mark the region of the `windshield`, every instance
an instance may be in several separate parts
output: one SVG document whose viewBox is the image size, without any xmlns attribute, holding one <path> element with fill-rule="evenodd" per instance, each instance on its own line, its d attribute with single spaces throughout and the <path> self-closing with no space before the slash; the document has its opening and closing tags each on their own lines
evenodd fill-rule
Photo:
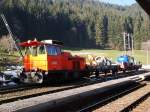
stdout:
<svg viewBox="0 0 150 112">
<path fill-rule="evenodd" d="M 26 47 L 25 50 L 25 55 L 30 55 L 37 56 L 39 54 L 46 54 L 46 51 L 45 46 L 41 45 L 43 46 L 38 46 Z"/>
<path fill-rule="evenodd" d="M 30 47 L 26 47 L 25 50 L 25 55 L 29 55 L 33 53 L 30 52 L 32 52 Z"/>
</svg>

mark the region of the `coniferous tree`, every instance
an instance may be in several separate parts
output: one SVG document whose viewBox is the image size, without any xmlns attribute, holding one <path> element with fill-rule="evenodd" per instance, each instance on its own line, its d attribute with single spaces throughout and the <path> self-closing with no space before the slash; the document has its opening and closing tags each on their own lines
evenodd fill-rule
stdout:
<svg viewBox="0 0 150 112">
<path fill-rule="evenodd" d="M 148 16 L 144 12 L 137 4 L 130 6 L 121 6 L 102 3 L 98 1 L 88 0 L 5 0 L 1 8 L 0 7 L 0 12 L 4 13 L 11 28 L 14 35 L 19 39 L 23 41 L 30 39 L 38 38 L 39 40 L 48 39 L 54 39 L 59 40 L 64 42 L 66 46 L 71 47 L 84 47 L 89 48 L 98 47 L 103 48 L 107 47 L 115 49 L 122 49 L 123 39 L 122 33 L 127 32 L 132 34 L 134 38 L 135 48 L 140 50 L 141 46 L 141 42 L 149 40 L 150 36 L 150 20 Z M 8 32 L 5 27 L 2 21 L 0 21 L 0 35 L 7 35 Z"/>
</svg>

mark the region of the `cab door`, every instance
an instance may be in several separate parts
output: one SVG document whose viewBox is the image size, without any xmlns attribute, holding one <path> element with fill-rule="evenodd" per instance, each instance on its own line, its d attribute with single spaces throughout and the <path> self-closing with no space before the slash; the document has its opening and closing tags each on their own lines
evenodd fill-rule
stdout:
<svg viewBox="0 0 150 112">
<path fill-rule="evenodd" d="M 23 58 L 23 62 L 25 71 L 31 71 L 33 65 L 32 62 L 32 52 L 31 54 L 32 50 L 31 52 L 31 47 L 25 47 L 25 53 Z"/>
<path fill-rule="evenodd" d="M 32 46 L 32 61 L 33 69 L 37 68 L 41 70 L 47 71 L 48 70 L 47 61 L 47 54 L 45 48 L 45 46 L 44 45 L 40 45 L 38 46 Z"/>
<path fill-rule="evenodd" d="M 48 70 L 52 71 L 59 70 L 63 70 L 62 61 L 61 48 L 59 46 L 51 45 L 47 45 L 47 49 L 48 61 Z"/>
</svg>

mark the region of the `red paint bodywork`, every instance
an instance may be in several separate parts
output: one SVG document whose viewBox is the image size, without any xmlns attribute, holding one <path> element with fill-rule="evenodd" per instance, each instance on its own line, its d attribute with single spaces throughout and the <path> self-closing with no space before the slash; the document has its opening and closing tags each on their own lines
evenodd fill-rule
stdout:
<svg viewBox="0 0 150 112">
<path fill-rule="evenodd" d="M 48 53 L 41 55 L 34 56 L 32 55 L 25 54 L 23 59 L 24 65 L 25 72 L 26 71 L 32 71 L 34 69 L 39 69 L 46 72 L 51 71 L 81 71 L 85 70 L 86 66 L 85 58 L 78 56 L 72 56 L 71 53 L 67 52 L 62 52 L 56 55 L 49 55 Z M 26 42 L 24 42 L 19 44 L 19 45 L 24 47 L 28 47 L 44 45 L 46 46 L 51 44 L 43 43 L 45 42 L 33 41 L 28 42 L 30 41 Z M 62 46 L 57 45 L 53 45 L 51 46 L 56 46 L 60 48 Z"/>
</svg>

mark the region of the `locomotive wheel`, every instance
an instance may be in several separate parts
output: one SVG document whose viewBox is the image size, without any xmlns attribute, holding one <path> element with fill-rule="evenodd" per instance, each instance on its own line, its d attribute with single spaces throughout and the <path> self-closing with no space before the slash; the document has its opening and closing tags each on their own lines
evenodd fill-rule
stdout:
<svg viewBox="0 0 150 112">
<path fill-rule="evenodd" d="M 114 70 L 116 69 L 112 70 L 112 75 L 115 77 L 117 77 L 118 70 Z"/>
<path fill-rule="evenodd" d="M 25 83 L 26 81 L 27 83 L 27 76 L 23 71 L 20 75 L 20 81 Z"/>
<path fill-rule="evenodd" d="M 137 68 L 134 70 L 139 71 L 139 69 Z"/>
<path fill-rule="evenodd" d="M 33 77 L 34 82 L 39 83 L 41 83 L 39 84 L 43 83 L 43 74 L 41 72 L 37 72 L 34 77 L 34 79 Z"/>
</svg>

